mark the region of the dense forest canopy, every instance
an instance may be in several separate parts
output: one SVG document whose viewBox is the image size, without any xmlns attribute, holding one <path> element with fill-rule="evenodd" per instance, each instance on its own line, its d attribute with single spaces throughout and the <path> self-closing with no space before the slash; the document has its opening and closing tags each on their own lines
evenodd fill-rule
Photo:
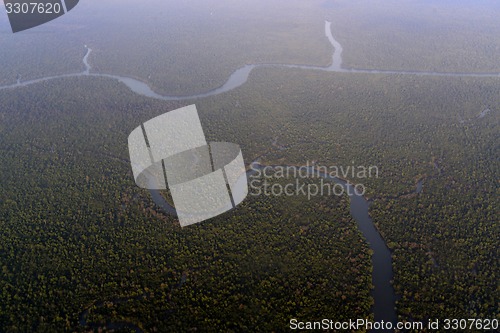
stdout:
<svg viewBox="0 0 500 333">
<path fill-rule="evenodd" d="M 127 136 L 142 122 L 188 104 L 196 103 L 207 141 L 225 141 L 240 144 L 247 165 L 260 156 L 261 163 L 301 165 L 313 160 L 322 165 L 377 165 L 380 177 L 364 179 L 372 219 L 392 253 L 398 319 L 426 321 L 430 318 L 499 318 L 499 188 L 500 78 L 440 77 L 395 74 L 331 73 L 314 70 L 266 67 L 253 70 L 246 84 L 223 94 L 194 100 L 160 101 L 135 94 L 118 81 L 100 77 L 60 78 L 24 87 L 0 90 L 0 332 L 84 331 L 106 326 L 135 331 L 287 331 L 290 318 L 347 320 L 354 318 L 372 318 L 372 252 L 351 216 L 348 196 L 302 197 L 249 196 L 237 209 L 192 227 L 182 228 L 153 202 L 149 192 L 135 186 L 128 157 Z M 141 1 L 84 1 L 70 14 L 35 30 L 12 35 L 6 22 L 0 19 L 0 85 L 83 70 L 84 44 L 92 48 L 92 71 L 133 77 L 148 83 L 156 92 L 167 94 L 196 94 L 221 86 L 236 69 L 246 64 L 267 63 L 329 65 L 332 49 L 324 34 L 324 20 L 332 21 L 332 33 L 343 46 L 343 66 L 350 68 L 456 72 L 500 73 L 499 7 L 495 1 L 286 1 L 151 1 L 146 7 Z M 415 193 L 416 184 L 422 185 L 421 193 Z"/>
</svg>

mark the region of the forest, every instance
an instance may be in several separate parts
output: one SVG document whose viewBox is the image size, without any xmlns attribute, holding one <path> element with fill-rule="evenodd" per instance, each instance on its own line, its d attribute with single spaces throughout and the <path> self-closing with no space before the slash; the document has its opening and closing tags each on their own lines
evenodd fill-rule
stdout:
<svg viewBox="0 0 500 333">
<path fill-rule="evenodd" d="M 82 313 L 87 310 L 85 324 L 128 321 L 147 331 L 169 327 L 187 329 L 194 327 L 237 331 L 263 321 L 269 324 L 261 330 L 279 330 L 290 316 L 312 317 L 327 313 L 339 318 L 370 315 L 371 298 L 370 251 L 349 214 L 347 197 L 319 197 L 309 201 L 302 197 L 251 197 L 238 209 L 195 227 L 181 229 L 174 219 L 155 207 L 147 191 L 135 187 L 128 163 L 126 136 L 138 123 L 180 106 L 181 102 L 159 102 L 134 95 L 117 82 L 99 78 L 71 78 L 2 93 L 0 146 L 2 150 L 1 226 L 2 287 L 1 326 L 10 331 L 65 329 L 80 330 Z M 246 85 L 226 94 L 204 99 L 197 107 L 208 139 L 240 143 L 247 163 L 262 155 L 267 163 L 299 164 L 316 159 L 323 165 L 378 165 L 381 177 L 366 179 L 367 195 L 374 200 L 370 214 L 393 252 L 396 290 L 401 297 L 396 306 L 401 319 L 427 319 L 430 312 L 436 317 L 498 317 L 498 190 L 495 175 L 498 171 L 498 141 L 500 82 L 493 79 L 425 78 L 336 74 L 275 69 L 255 71 Z M 411 195 L 418 179 L 424 181 L 422 194 Z M 482 118 L 478 116 L 486 106 L 492 111 Z"/>
<path fill-rule="evenodd" d="M 354 314 L 364 317 L 370 316 L 370 260 L 369 251 L 349 214 L 347 198 L 320 198 L 304 204 L 304 198 L 293 198 L 292 202 L 281 198 L 262 197 L 249 199 L 240 209 L 193 228 L 181 229 L 176 221 L 154 206 L 148 192 L 135 186 L 128 163 L 126 137 L 134 125 L 177 105 L 156 102 L 129 94 L 118 82 L 86 78 L 55 81 L 2 95 L 1 168 L 2 177 L 1 200 L 1 246 L 2 268 L 0 281 L 3 301 L 0 307 L 0 326 L 8 332 L 65 330 L 73 331 L 113 322 L 133 323 L 145 331 L 186 330 L 197 327 L 212 331 L 239 331 L 259 324 L 264 332 L 278 328 L 291 316 L 318 318 L 323 313 L 332 313 L 345 320 Z M 106 96 L 110 92 L 123 98 L 111 102 Z"/>
<path fill-rule="evenodd" d="M 155 205 L 148 191 L 136 187 L 130 167 L 126 137 L 137 125 L 166 112 L 196 102 L 207 141 L 225 141 L 240 144 L 247 165 L 259 157 L 263 164 L 302 165 L 311 161 L 328 166 L 378 166 L 379 177 L 347 180 L 365 185 L 372 219 L 392 252 L 397 317 L 407 321 L 435 318 L 499 318 L 499 194 L 500 79 L 493 78 L 337 73 L 278 68 L 257 68 L 244 85 L 226 93 L 208 98 L 171 102 L 159 101 L 136 95 L 117 81 L 95 77 L 64 78 L 0 92 L 0 332 L 82 332 L 103 330 L 128 331 L 287 332 L 290 318 L 347 320 L 354 318 L 372 318 L 372 253 L 349 212 L 348 196 L 288 197 L 249 196 L 237 209 L 186 229 Z M 327 65 L 332 53 L 324 36 L 324 20 L 331 20 L 334 35 L 344 47 L 344 67 L 456 71 L 498 71 L 498 24 L 494 23 L 494 11 L 454 9 L 454 14 L 469 23 L 473 16 L 484 23 L 457 34 L 453 22 L 444 20 L 443 7 L 436 5 L 417 19 L 408 9 L 423 9 L 417 4 L 391 7 L 391 11 L 380 10 L 376 0 L 365 7 L 343 1 L 294 1 L 285 12 L 276 1 L 262 2 L 240 14 L 237 6 L 196 6 L 196 1 L 183 2 L 178 14 L 137 8 L 136 13 L 152 15 L 146 24 L 134 17 L 122 31 L 118 19 L 102 20 L 105 14 L 82 3 L 82 12 L 71 22 L 60 19 L 61 39 L 50 38 L 51 25 L 40 33 L 24 33 L 15 41 L 0 33 L 2 60 L 0 84 L 14 84 L 19 74 L 24 79 L 82 71 L 83 44 L 94 48 L 90 60 L 94 71 L 135 77 L 148 82 L 158 93 L 185 94 L 203 92 L 221 85 L 233 71 L 246 63 L 299 63 Z M 464 45 L 465 51 L 451 58 L 457 44 Z M 445 26 L 438 35 L 424 33 Z M 191 26 L 185 18 L 190 15 L 197 19 Z M 93 15 L 92 25 L 86 23 L 85 15 Z M 225 19 L 210 21 L 210 17 L 220 15 Z M 422 184 L 422 192 L 416 193 L 417 183 Z M 41 51 L 26 52 L 32 46 Z M 102 6 L 114 6 L 114 0 Z"/>
</svg>

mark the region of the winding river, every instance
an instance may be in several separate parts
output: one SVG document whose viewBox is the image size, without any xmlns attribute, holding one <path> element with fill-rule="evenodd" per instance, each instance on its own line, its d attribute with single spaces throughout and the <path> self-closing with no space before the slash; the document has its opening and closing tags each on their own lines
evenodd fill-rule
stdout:
<svg viewBox="0 0 500 333">
<path fill-rule="evenodd" d="M 246 83 L 252 70 L 265 67 L 294 68 L 309 70 L 316 70 L 329 72 L 375 74 L 387 74 L 454 77 L 495 77 L 500 78 L 500 73 L 459 73 L 443 72 L 381 70 L 342 68 L 342 46 L 333 36 L 331 32 L 331 22 L 325 21 L 325 34 L 333 49 L 331 64 L 324 67 L 316 66 L 281 64 L 262 64 L 246 65 L 234 71 L 222 86 L 204 93 L 185 96 L 171 96 L 158 94 L 146 83 L 136 79 L 117 75 L 92 73 L 88 59 L 93 50 L 85 45 L 87 51 L 83 59 L 85 70 L 77 73 L 57 75 L 24 81 L 18 75 L 17 82 L 10 85 L 1 86 L 0 90 L 13 89 L 60 78 L 81 77 L 98 77 L 116 80 L 124 84 L 133 92 L 143 96 L 163 100 L 184 100 L 202 98 L 217 95 L 232 90 Z M 387 321 L 396 322 L 397 318 L 395 307 L 396 296 L 392 284 L 393 274 L 391 253 L 378 231 L 377 231 L 369 214 L 369 202 L 362 196 L 351 190 L 350 201 L 350 212 L 373 252 L 372 260 L 373 268 L 372 278 L 374 289 L 372 293 L 374 300 L 373 310 L 376 321 Z M 151 191 L 152 199 L 168 213 L 175 214 L 175 209 L 169 205 L 158 191 Z M 140 328 L 128 323 L 107 323 L 112 327 L 120 328 L 127 327 L 138 332 Z M 325 179 L 329 179 L 338 183 L 346 188 L 353 186 L 342 180 L 337 178 L 332 178 L 328 175 L 322 175 Z M 83 326 L 90 324 L 85 321 L 88 313 L 84 311 L 80 319 Z M 417 193 L 423 189 L 420 182 L 417 186 Z M 100 324 L 92 324 L 94 328 Z"/>
<path fill-rule="evenodd" d="M 391 253 L 385 242 L 375 227 L 369 213 L 370 202 L 361 194 L 356 191 L 353 185 L 342 179 L 320 172 L 310 165 L 307 169 L 309 173 L 315 177 L 321 177 L 326 180 L 339 184 L 345 189 L 344 193 L 348 194 L 350 198 L 350 214 L 356 222 L 359 229 L 367 241 L 370 247 L 373 251 L 372 260 L 373 269 L 372 276 L 372 282 L 374 286 L 372 293 L 374 300 L 373 312 L 376 321 L 397 322 L 397 317 L 395 307 L 395 303 L 397 298 L 392 283 L 393 277 L 392 260 Z M 175 209 L 157 190 L 149 190 L 156 205 L 166 212 L 176 216 Z M 254 161 L 247 173 L 242 175 L 248 177 L 252 175 L 257 168 L 288 167 L 285 165 L 263 165 L 258 162 Z"/>
<path fill-rule="evenodd" d="M 163 100 L 175 101 L 202 98 L 217 95 L 234 89 L 246 83 L 250 74 L 253 69 L 267 67 L 294 68 L 309 70 L 316 70 L 329 72 L 352 73 L 375 74 L 393 74 L 406 75 L 429 76 L 456 77 L 496 77 L 500 78 L 500 73 L 472 73 L 420 71 L 385 70 L 345 68 L 342 67 L 342 55 L 343 49 L 341 45 L 333 36 L 331 30 L 331 22 L 325 21 L 325 35 L 333 48 L 331 65 L 325 67 L 319 66 L 298 65 L 284 64 L 258 64 L 246 65 L 234 71 L 223 85 L 217 88 L 204 93 L 191 95 L 177 96 L 162 95 L 157 93 L 146 83 L 136 79 L 117 75 L 95 73 L 91 73 L 91 67 L 87 59 L 93 50 L 85 45 L 87 51 L 83 59 L 85 70 L 78 73 L 55 75 L 32 80 L 22 81 L 18 78 L 16 83 L 9 85 L 0 86 L 0 90 L 22 87 L 60 78 L 64 78 L 84 76 L 110 78 L 125 84 L 132 92 L 148 97 Z"/>
</svg>

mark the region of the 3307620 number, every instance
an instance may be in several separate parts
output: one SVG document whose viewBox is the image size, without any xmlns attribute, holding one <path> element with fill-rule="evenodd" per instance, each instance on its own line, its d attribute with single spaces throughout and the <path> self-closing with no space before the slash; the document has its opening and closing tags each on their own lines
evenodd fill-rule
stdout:
<svg viewBox="0 0 500 333">
<path fill-rule="evenodd" d="M 499 319 L 444 319 L 444 330 L 458 330 L 462 331 L 467 330 L 493 330 L 497 331 L 499 327 Z"/>
<path fill-rule="evenodd" d="M 36 2 L 28 3 L 6 3 L 6 8 L 7 14 L 59 14 L 62 9 L 60 3 L 34 3 Z"/>
</svg>

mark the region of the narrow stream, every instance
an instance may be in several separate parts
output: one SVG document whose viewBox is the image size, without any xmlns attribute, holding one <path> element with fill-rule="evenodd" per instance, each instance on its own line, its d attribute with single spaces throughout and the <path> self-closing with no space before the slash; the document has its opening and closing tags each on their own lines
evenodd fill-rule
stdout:
<svg viewBox="0 0 500 333">
<path fill-rule="evenodd" d="M 331 30 L 331 22 L 325 21 L 325 35 L 333 48 L 332 61 L 330 65 L 325 67 L 319 66 L 298 65 L 286 64 L 256 64 L 244 66 L 234 71 L 223 85 L 218 88 L 199 94 L 180 96 L 161 95 L 153 91 L 147 83 L 136 79 L 117 75 L 108 74 L 90 73 L 91 69 L 88 59 L 92 49 L 85 45 L 87 51 L 83 59 L 85 70 L 78 73 L 57 75 L 30 80 L 22 81 L 18 78 L 16 83 L 10 85 L 0 86 L 0 90 L 22 87 L 54 79 L 63 78 L 85 76 L 110 78 L 118 81 L 124 84 L 133 92 L 143 96 L 163 100 L 182 100 L 202 98 L 217 95 L 234 89 L 246 83 L 250 74 L 253 69 L 261 67 L 294 68 L 309 70 L 316 70 L 330 72 L 352 73 L 375 74 L 392 74 L 426 76 L 459 77 L 496 77 L 500 78 L 500 73 L 469 73 L 447 72 L 421 71 L 386 70 L 342 68 L 342 55 L 343 49 L 341 45 L 333 36 Z"/>
</svg>

